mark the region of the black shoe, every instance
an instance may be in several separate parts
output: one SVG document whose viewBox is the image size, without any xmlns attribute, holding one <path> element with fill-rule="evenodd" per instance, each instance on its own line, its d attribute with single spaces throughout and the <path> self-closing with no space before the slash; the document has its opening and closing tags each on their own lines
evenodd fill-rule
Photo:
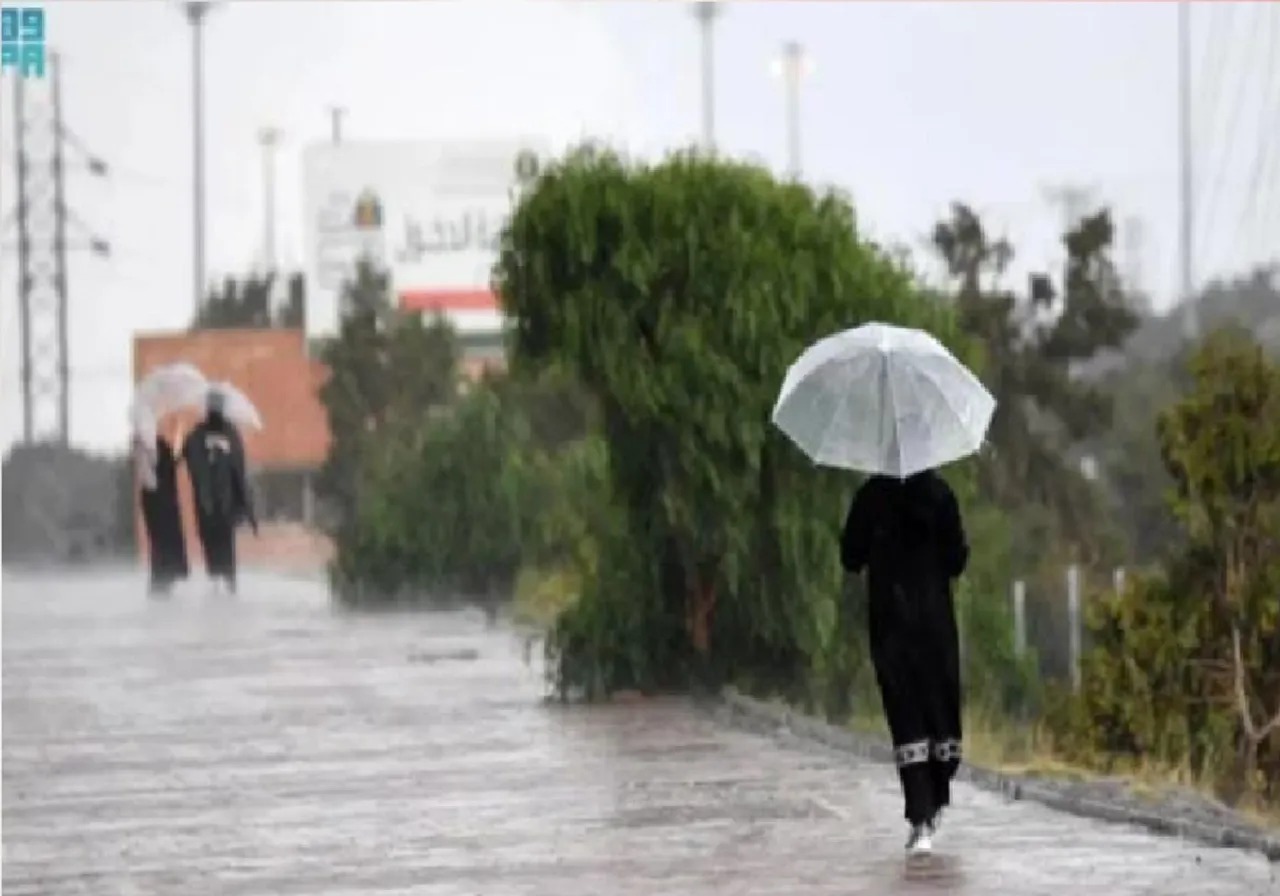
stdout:
<svg viewBox="0 0 1280 896">
<path fill-rule="evenodd" d="M 926 826 L 931 836 L 935 836 L 940 828 L 944 812 L 944 808 L 938 808 Z"/>
</svg>

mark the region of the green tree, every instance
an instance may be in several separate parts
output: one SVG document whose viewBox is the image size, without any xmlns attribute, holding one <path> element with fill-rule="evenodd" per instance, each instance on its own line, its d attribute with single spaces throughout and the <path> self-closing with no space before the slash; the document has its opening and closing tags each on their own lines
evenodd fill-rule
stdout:
<svg viewBox="0 0 1280 896">
<path fill-rule="evenodd" d="M 298 328 L 305 326 L 305 277 L 299 272 L 288 276 L 286 287 L 287 293 L 285 303 L 278 309 L 272 309 L 272 296 L 277 275 L 273 272 L 265 275 L 252 275 L 239 279 L 227 277 L 220 286 L 210 290 L 192 325 L 193 330 L 279 327 Z"/>
<path fill-rule="evenodd" d="M 1085 217 L 1063 238 L 1067 259 L 1059 287 L 1050 275 L 1034 274 L 1024 297 L 1002 285 L 1015 251 L 1007 241 L 990 237 L 976 212 L 962 204 L 955 204 L 949 218 L 935 226 L 932 245 L 945 263 L 962 329 L 980 340 L 985 350 L 984 379 L 998 401 L 988 438 L 994 450 L 985 455 L 979 467 L 982 493 L 1009 512 L 1036 505 L 1050 512 L 1053 527 L 1079 548 L 1096 550 L 1100 513 L 1095 492 L 1068 459 L 1067 449 L 1101 433 L 1109 424 L 1111 407 L 1107 391 L 1076 375 L 1077 366 L 1123 344 L 1136 323 L 1110 257 L 1114 229 L 1106 209 Z"/>
<path fill-rule="evenodd" d="M 608 457 L 610 523 L 602 528 L 597 572 L 551 635 L 549 646 L 561 691 L 581 687 L 592 695 L 621 687 L 660 687 L 686 683 L 691 669 L 785 687 L 803 684 L 815 668 L 833 669 L 841 581 L 834 540 L 853 481 L 812 467 L 769 423 L 770 409 L 788 364 L 815 338 L 874 319 L 923 326 L 954 343 L 956 334 L 946 310 L 918 295 L 909 272 L 859 235 L 852 208 L 843 198 L 776 181 L 757 167 L 679 154 L 658 165 L 629 164 L 610 153 L 585 147 L 551 164 L 527 185 L 504 234 L 495 280 L 514 323 L 513 344 L 516 365 L 558 364 L 583 383 L 598 406 Z"/>
<path fill-rule="evenodd" d="M 1241 762 L 1245 781 L 1252 785 L 1259 747 L 1280 731 L 1280 367 L 1267 358 L 1262 347 L 1240 331 L 1223 330 L 1211 336 L 1191 364 L 1196 387 L 1188 397 L 1160 416 L 1159 431 L 1165 463 L 1176 484 L 1175 510 L 1194 545 L 1202 547 L 1212 559 L 1212 589 L 1209 595 L 1221 628 L 1230 634 L 1231 691 L 1239 717 Z"/>
<path fill-rule="evenodd" d="M 586 446 L 583 396 L 549 376 L 523 382 L 504 375 L 490 375 L 451 405 L 439 405 L 428 415 L 399 418 L 385 425 L 376 441 L 366 444 L 361 454 L 355 522 L 339 550 L 337 579 L 354 586 L 350 593 L 363 602 L 392 600 L 433 601 L 459 596 L 493 611 L 510 598 L 521 567 L 572 575 L 587 564 L 595 502 L 589 489 L 600 482 L 596 453 Z"/>
<path fill-rule="evenodd" d="M 1110 511 L 1124 533 L 1132 557 L 1139 563 L 1153 563 L 1185 549 L 1185 537 L 1165 497 L 1174 484 L 1162 462 L 1156 428 L 1157 415 L 1191 390 L 1188 360 L 1193 347 L 1186 344 L 1182 308 L 1169 314 L 1145 318 L 1126 345 L 1121 363 L 1101 376 L 1097 385 L 1112 395 L 1114 406 L 1112 430 L 1094 440 L 1094 449 L 1102 462 L 1103 477 L 1111 494 Z M 1197 300 L 1203 324 L 1231 322 L 1250 331 L 1273 354 L 1280 345 L 1280 295 L 1276 270 L 1261 269 L 1229 282 L 1211 284 Z"/>
<path fill-rule="evenodd" d="M 133 469 L 127 457 L 97 457 L 82 450 L 52 442 L 14 445 L 4 457 L 0 473 L 0 510 L 6 523 L 0 529 L 0 552 L 6 564 L 61 562 L 77 559 L 101 560 L 126 554 L 134 549 L 136 486 Z"/>
<path fill-rule="evenodd" d="M 1264 346 L 1273 351 L 1280 348 L 1280 263 L 1273 262 L 1253 270 L 1242 276 L 1209 283 L 1195 299 L 1200 325 L 1207 331 L 1220 326 L 1241 326 L 1253 333 Z M 1186 343 L 1186 307 L 1178 306 L 1169 313 L 1148 318 L 1134 335 L 1126 350 L 1128 359 L 1143 362 L 1160 362 L 1171 358 L 1183 351 Z"/>
<path fill-rule="evenodd" d="M 1167 499 L 1174 483 L 1163 463 L 1156 423 L 1160 412 L 1174 404 L 1190 387 L 1187 352 L 1181 350 L 1174 357 L 1147 362 L 1134 360 L 1101 378 L 1097 384 L 1111 393 L 1114 409 L 1111 429 L 1094 440 L 1091 448 L 1098 456 L 1109 498 L 1108 509 L 1121 532 L 1131 560 L 1139 565 L 1160 562 L 1185 549 L 1186 540 Z"/>
<path fill-rule="evenodd" d="M 1084 666 L 1084 693 L 1056 719 L 1066 745 L 1150 757 L 1169 762 L 1190 761 L 1196 769 L 1211 770 L 1231 757 L 1227 795 L 1253 792 L 1280 799 L 1280 369 L 1246 333 L 1225 330 L 1209 337 L 1191 357 L 1192 387 L 1188 395 L 1159 415 L 1158 436 L 1165 465 L 1174 484 L 1171 506 L 1185 533 L 1186 548 L 1162 573 L 1140 578 L 1122 594 L 1102 597 L 1091 616 L 1095 646 Z"/>
<path fill-rule="evenodd" d="M 362 498 L 356 510 L 356 536 L 352 551 L 339 553 L 345 578 L 373 587 L 378 597 L 397 597 L 408 589 L 420 594 L 457 594 L 492 605 L 510 593 L 521 561 L 521 549 L 529 522 L 529 502 L 522 499 L 529 480 L 522 450 L 529 442 L 522 418 L 506 413 L 493 389 L 481 387 L 439 413 L 396 422 L 364 455 L 361 473 Z"/>
<path fill-rule="evenodd" d="M 289 276 L 286 287 L 285 304 L 276 311 L 277 326 L 284 328 L 301 329 L 306 329 L 306 277 L 300 273 L 296 273 Z"/>
<path fill-rule="evenodd" d="M 456 397 L 459 349 L 452 329 L 439 317 L 427 325 L 418 314 L 403 314 L 393 307 L 387 275 L 362 261 L 343 290 L 345 313 L 336 336 L 319 345 L 319 356 L 330 373 L 319 395 L 328 415 L 331 438 L 330 452 L 316 482 L 318 495 L 324 503 L 330 531 L 337 536 L 339 552 L 354 536 L 363 458 L 374 445 L 394 442 L 400 427 L 412 425 L 437 408 L 447 405 Z"/>
</svg>

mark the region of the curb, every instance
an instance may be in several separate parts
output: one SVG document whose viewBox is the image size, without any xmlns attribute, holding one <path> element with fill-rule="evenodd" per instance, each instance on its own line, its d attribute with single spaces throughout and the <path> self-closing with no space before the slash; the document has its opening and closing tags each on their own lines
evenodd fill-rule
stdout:
<svg viewBox="0 0 1280 896">
<path fill-rule="evenodd" d="M 1103 801 L 1071 796 L 1058 792 L 1027 776 L 1002 773 L 966 763 L 959 768 L 957 779 L 1013 800 L 1029 800 L 1066 813 L 1115 823 L 1136 825 L 1160 834 L 1173 835 L 1216 847 L 1245 849 L 1260 852 L 1271 862 L 1280 862 L 1280 837 L 1243 827 L 1212 825 Z M 873 762 L 893 764 L 893 751 L 889 745 L 784 706 L 750 697 L 729 686 L 720 692 L 715 713 L 730 724 L 767 735 L 781 729 L 794 735 Z"/>
</svg>

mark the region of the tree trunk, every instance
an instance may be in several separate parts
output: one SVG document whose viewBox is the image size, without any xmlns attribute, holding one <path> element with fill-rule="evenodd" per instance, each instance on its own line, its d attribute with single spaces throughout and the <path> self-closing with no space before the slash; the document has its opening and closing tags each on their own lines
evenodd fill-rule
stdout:
<svg viewBox="0 0 1280 896">
<path fill-rule="evenodd" d="M 696 652 L 704 658 L 710 653 L 710 623 L 716 600 L 715 585 L 708 581 L 704 581 L 701 575 L 695 573 L 691 586 L 689 613 L 689 622 L 690 638 Z"/>
<path fill-rule="evenodd" d="M 1280 729 L 1280 710 L 1260 727 L 1255 723 L 1250 706 L 1247 681 L 1247 673 L 1243 655 L 1241 634 L 1238 626 L 1233 624 L 1231 628 L 1237 709 L 1241 722 L 1240 747 L 1241 753 L 1239 759 L 1241 794 L 1247 796 L 1256 795 L 1254 789 L 1258 766 L 1258 754 L 1262 745 L 1275 730 Z"/>
<path fill-rule="evenodd" d="M 1238 790 L 1236 797 L 1238 802 L 1250 802 L 1256 797 L 1255 786 L 1259 742 L 1246 732 L 1242 732 L 1241 737 L 1240 754 L 1238 758 L 1239 779 Z"/>
</svg>

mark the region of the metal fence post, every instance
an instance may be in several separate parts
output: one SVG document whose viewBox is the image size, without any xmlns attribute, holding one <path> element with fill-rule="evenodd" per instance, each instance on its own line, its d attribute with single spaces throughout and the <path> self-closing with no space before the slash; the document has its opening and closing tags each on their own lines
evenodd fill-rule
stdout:
<svg viewBox="0 0 1280 896">
<path fill-rule="evenodd" d="M 1074 563 L 1068 566 L 1067 573 L 1068 620 L 1069 628 L 1069 655 L 1070 669 L 1073 692 L 1078 693 L 1081 686 L 1081 670 L 1080 666 L 1081 644 L 1081 614 L 1079 576 L 1079 567 Z"/>
<path fill-rule="evenodd" d="M 1013 612 L 1015 653 L 1020 658 L 1025 654 L 1026 648 L 1025 582 L 1017 579 L 1013 584 Z"/>
</svg>

